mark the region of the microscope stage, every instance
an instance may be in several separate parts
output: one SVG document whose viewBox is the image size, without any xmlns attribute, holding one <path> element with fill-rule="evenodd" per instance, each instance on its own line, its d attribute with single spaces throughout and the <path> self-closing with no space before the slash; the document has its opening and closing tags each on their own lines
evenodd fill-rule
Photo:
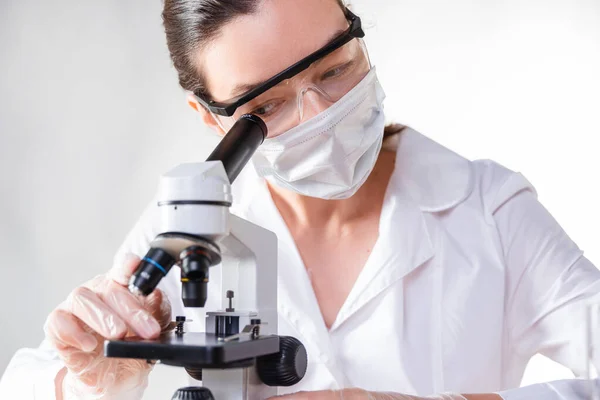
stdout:
<svg viewBox="0 0 600 400">
<path fill-rule="evenodd" d="M 159 360 L 165 364 L 177 366 L 198 366 L 204 368 L 223 368 L 230 364 L 279 352 L 279 337 L 274 335 L 262 336 L 255 339 L 248 337 L 242 337 L 237 340 L 227 342 L 219 341 L 216 335 L 196 332 L 187 332 L 179 335 L 172 332 L 161 335 L 157 340 L 145 340 L 137 338 L 114 341 L 105 340 L 104 351 L 106 357 L 129 358 L 151 360 Z"/>
</svg>

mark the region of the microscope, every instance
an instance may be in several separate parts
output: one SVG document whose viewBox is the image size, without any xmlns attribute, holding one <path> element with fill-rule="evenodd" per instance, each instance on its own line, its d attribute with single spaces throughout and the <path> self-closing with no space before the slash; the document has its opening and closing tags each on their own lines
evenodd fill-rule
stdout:
<svg viewBox="0 0 600 400">
<path fill-rule="evenodd" d="M 277 239 L 275 234 L 228 212 L 232 202 L 231 184 L 267 136 L 267 125 L 256 115 L 244 115 L 233 126 L 205 162 L 179 165 L 161 177 L 159 186 L 160 232 L 151 243 L 150 248 L 130 279 L 129 290 L 136 295 L 146 296 L 153 292 L 161 280 L 174 265 L 180 267 L 183 303 L 185 307 L 203 308 L 207 301 L 211 270 L 218 271 L 222 301 L 229 300 L 221 310 L 206 310 L 206 332 L 186 332 L 185 317 L 179 315 L 173 325 L 175 329 L 164 333 L 156 340 L 129 339 L 105 342 L 105 356 L 151 360 L 174 366 L 184 367 L 191 377 L 202 382 L 202 387 L 180 388 L 171 398 L 183 400 L 262 400 L 277 395 L 277 386 L 293 386 L 303 378 L 307 367 L 307 353 L 302 343 L 293 337 L 277 335 L 278 322 L 277 303 Z M 237 308 L 231 303 L 235 294 Z"/>
</svg>

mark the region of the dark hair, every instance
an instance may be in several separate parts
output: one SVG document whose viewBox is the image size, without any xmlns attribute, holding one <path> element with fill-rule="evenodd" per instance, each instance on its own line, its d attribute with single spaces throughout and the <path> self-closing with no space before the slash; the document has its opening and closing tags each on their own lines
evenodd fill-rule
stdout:
<svg viewBox="0 0 600 400">
<path fill-rule="evenodd" d="M 202 72 L 198 71 L 195 61 L 199 51 L 203 48 L 217 36 L 223 26 L 238 17 L 255 13 L 261 2 L 260 0 L 165 0 L 162 16 L 166 35 L 167 43 L 171 58 L 178 75 L 180 86 L 186 90 L 207 95 Z M 385 136 L 391 136 L 400 132 L 405 128 L 401 125 L 393 124 L 385 127 Z M 345 7 L 344 0 L 336 0 L 341 7 Z"/>
</svg>

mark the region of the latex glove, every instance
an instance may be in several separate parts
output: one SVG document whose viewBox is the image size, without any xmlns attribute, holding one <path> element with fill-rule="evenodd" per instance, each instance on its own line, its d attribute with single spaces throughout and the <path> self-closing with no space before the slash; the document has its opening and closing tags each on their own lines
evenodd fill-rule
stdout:
<svg viewBox="0 0 600 400">
<path fill-rule="evenodd" d="M 109 358 L 103 356 L 103 339 L 121 339 L 128 336 L 137 336 L 147 339 L 157 338 L 163 330 L 168 329 L 171 318 L 171 308 L 166 296 L 158 289 L 147 297 L 137 297 L 130 293 L 127 287 L 130 278 L 140 261 L 138 257 L 129 254 L 122 263 L 118 263 L 107 274 L 96 277 L 73 291 L 66 300 L 49 315 L 44 328 L 47 338 L 56 348 L 67 369 L 66 375 L 62 381 L 62 399 L 113 399 L 122 398 L 131 399 L 140 398 L 147 384 L 148 375 L 152 367 L 144 360 Z M 56 393 L 61 394 L 60 386 Z"/>
<path fill-rule="evenodd" d="M 271 400 L 466 400 L 462 395 L 454 394 L 441 394 L 429 397 L 421 397 L 405 395 L 397 393 L 385 392 L 369 392 L 363 389 L 351 388 L 353 389 L 334 390 L 310 392 L 301 392 L 289 395 L 275 397 Z"/>
</svg>

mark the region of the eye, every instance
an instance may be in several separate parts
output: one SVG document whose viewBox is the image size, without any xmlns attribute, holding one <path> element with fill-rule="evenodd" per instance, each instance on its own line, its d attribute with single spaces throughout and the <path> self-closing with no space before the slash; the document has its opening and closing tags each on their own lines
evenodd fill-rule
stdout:
<svg viewBox="0 0 600 400">
<path fill-rule="evenodd" d="M 344 64 L 343 64 L 329 70 L 322 75 L 321 79 L 324 80 L 335 78 L 342 76 L 350 69 L 353 63 L 354 62 L 349 62 Z"/>
<path fill-rule="evenodd" d="M 280 100 L 275 100 L 266 102 L 255 108 L 250 113 L 265 118 L 270 117 L 279 111 L 284 102 Z"/>
</svg>

